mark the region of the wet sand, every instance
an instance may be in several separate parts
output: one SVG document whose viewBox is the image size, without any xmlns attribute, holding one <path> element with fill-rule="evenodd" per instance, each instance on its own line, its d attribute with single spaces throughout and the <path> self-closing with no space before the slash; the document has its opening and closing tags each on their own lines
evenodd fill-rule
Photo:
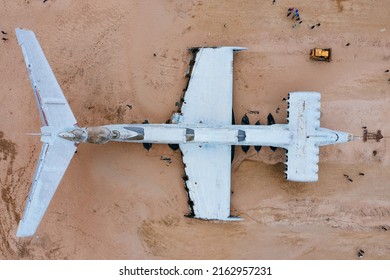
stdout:
<svg viewBox="0 0 390 280">
<path fill-rule="evenodd" d="M 356 259 L 359 248 L 365 251 L 364 259 L 390 259 L 390 233 L 389 142 L 387 138 L 389 132 L 390 74 L 383 71 L 390 68 L 390 2 L 385 0 L 326 1 L 316 0 L 299 0 L 299 9 L 303 23 L 295 28 L 292 21 L 286 17 L 286 8 L 297 5 L 297 1 L 237 1 L 163 1 L 87 0 L 83 1 L 57 0 L 24 2 L 7 0 L 0 3 L 1 29 L 7 32 L 8 41 L 0 43 L 1 100 L 0 169 L 1 196 L 0 207 L 0 259 Z M 234 55 L 234 109 L 237 122 L 246 112 L 252 125 L 258 120 L 264 125 L 270 112 L 278 123 L 286 123 L 286 104 L 282 100 L 290 91 L 321 91 L 321 126 L 362 136 L 362 126 L 373 132 L 380 128 L 385 138 L 379 143 L 362 141 L 325 147 L 320 150 L 319 179 L 318 183 L 299 183 L 284 181 L 284 152 L 279 149 L 274 153 L 266 146 L 257 154 L 252 146 L 247 154 L 237 147 L 232 169 L 232 214 L 242 216 L 244 221 L 227 223 L 189 219 L 184 216 L 189 212 L 182 177 L 184 173 L 180 152 L 163 145 L 156 145 L 148 152 L 139 144 L 112 143 L 103 145 L 80 145 L 35 236 L 19 240 L 15 235 L 18 222 L 22 214 L 41 146 L 39 138 L 24 135 L 28 132 L 38 132 L 41 124 L 21 50 L 17 43 L 14 30 L 17 26 L 27 28 L 35 32 L 80 126 L 100 125 L 114 123 L 140 123 L 147 119 L 152 123 L 165 123 L 177 109 L 174 104 L 179 101 L 186 82 L 185 73 L 190 57 L 187 48 L 197 46 L 240 45 L 249 49 Z M 309 49 L 314 47 L 332 47 L 334 60 L 330 63 L 309 61 Z M 161 156 L 170 157 L 172 162 L 161 160 Z M 322 26 L 311 29 L 319 21 Z M 348 181 L 344 174 L 348 175 L 354 182 Z"/>
</svg>

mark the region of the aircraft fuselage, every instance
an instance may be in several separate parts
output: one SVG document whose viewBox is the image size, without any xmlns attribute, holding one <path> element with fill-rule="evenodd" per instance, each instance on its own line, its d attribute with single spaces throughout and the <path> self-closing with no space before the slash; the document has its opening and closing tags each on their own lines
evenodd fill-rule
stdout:
<svg viewBox="0 0 390 280">
<path fill-rule="evenodd" d="M 172 144 L 178 144 L 195 143 L 202 144 L 211 143 L 215 144 L 236 145 L 271 146 L 287 148 L 291 142 L 292 134 L 289 124 L 262 125 L 229 125 L 209 126 L 200 124 L 196 125 L 178 124 L 117 124 L 111 125 L 81 128 L 74 128 L 58 133 L 59 137 L 75 142 L 83 142 L 97 144 L 103 144 L 110 141 L 119 142 L 149 143 Z M 304 135 L 306 141 L 316 142 L 319 146 L 350 141 L 353 136 L 347 133 L 322 128 L 318 128 L 313 135 Z"/>
</svg>

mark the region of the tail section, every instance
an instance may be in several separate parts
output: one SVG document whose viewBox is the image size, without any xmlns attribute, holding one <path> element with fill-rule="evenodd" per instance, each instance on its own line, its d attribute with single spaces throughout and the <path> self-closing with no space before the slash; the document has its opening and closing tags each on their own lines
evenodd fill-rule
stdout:
<svg viewBox="0 0 390 280">
<path fill-rule="evenodd" d="M 57 136 L 60 132 L 70 128 L 78 128 L 77 122 L 50 67 L 42 50 L 33 32 L 28 30 L 20 29 L 16 29 L 16 35 L 20 46 L 21 46 L 40 114 L 43 125 L 41 129 L 42 135 L 41 140 L 43 144 L 33 181 L 27 201 L 23 217 L 20 222 L 17 234 L 18 237 L 24 237 L 33 235 L 38 227 L 47 208 L 77 148 L 73 142 L 64 139 Z"/>
</svg>

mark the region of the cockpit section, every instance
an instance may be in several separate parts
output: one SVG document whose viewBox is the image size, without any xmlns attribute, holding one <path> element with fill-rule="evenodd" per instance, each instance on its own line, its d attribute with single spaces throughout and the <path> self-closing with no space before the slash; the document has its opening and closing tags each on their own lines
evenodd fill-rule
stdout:
<svg viewBox="0 0 390 280">
<path fill-rule="evenodd" d="M 109 127 L 103 126 L 94 126 L 96 127 L 79 128 L 61 132 L 57 135 L 60 137 L 67 140 L 78 143 L 85 142 L 95 144 L 102 144 L 106 143 L 110 141 L 137 140 L 143 140 L 143 134 L 138 133 L 134 131 L 115 129 L 110 130 Z"/>
</svg>

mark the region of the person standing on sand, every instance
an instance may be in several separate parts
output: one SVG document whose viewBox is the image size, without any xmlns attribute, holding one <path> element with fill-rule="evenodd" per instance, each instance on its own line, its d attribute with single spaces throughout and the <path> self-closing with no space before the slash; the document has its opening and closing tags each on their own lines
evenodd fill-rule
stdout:
<svg viewBox="0 0 390 280">
<path fill-rule="evenodd" d="M 299 16 L 299 12 L 298 9 L 296 9 L 294 10 L 294 14 L 292 18 L 293 19 L 296 17 L 297 18 L 301 17 Z"/>
</svg>

